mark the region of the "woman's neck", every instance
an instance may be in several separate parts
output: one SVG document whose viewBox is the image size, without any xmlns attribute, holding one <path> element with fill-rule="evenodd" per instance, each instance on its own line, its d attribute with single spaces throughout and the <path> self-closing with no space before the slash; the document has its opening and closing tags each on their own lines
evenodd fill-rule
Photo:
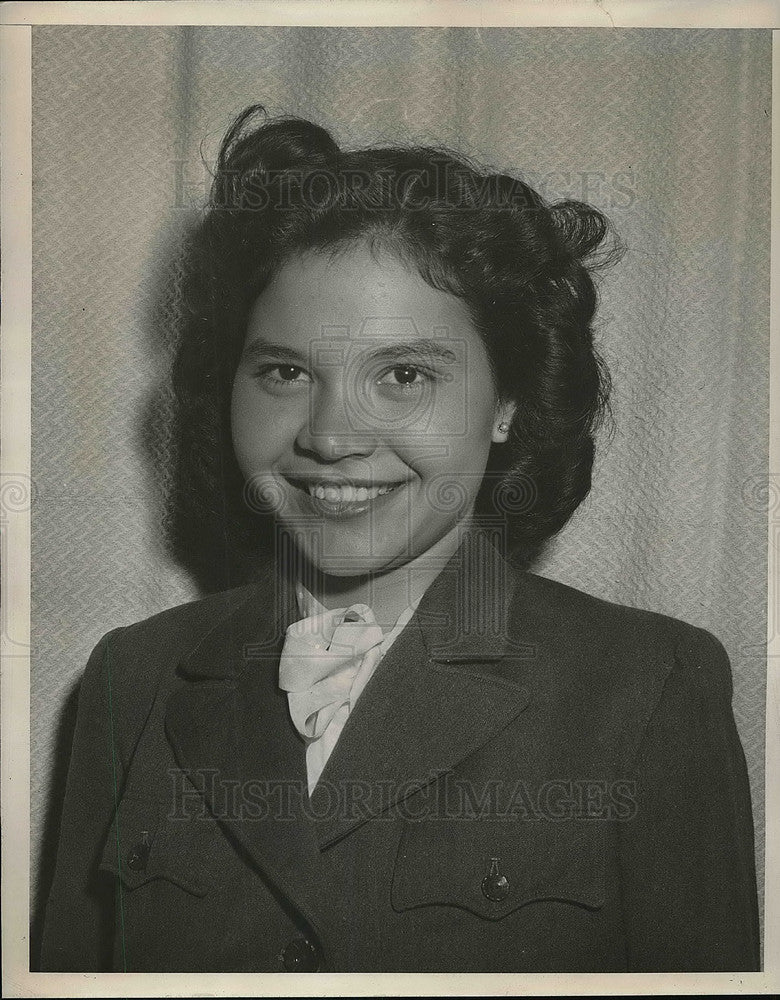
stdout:
<svg viewBox="0 0 780 1000">
<path fill-rule="evenodd" d="M 331 609 L 361 603 L 371 607 L 378 623 L 386 631 L 392 629 L 401 614 L 415 601 L 419 599 L 433 582 L 456 551 L 470 529 L 470 525 L 459 524 L 423 554 L 404 564 L 381 573 L 359 576 L 341 577 L 318 573 L 308 575 L 307 584 L 313 595 L 327 608 Z"/>
</svg>

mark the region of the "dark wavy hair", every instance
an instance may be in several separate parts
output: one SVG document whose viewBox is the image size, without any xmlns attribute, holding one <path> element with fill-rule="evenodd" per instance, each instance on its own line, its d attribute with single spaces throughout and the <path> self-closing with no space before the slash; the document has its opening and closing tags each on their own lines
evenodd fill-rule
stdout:
<svg viewBox="0 0 780 1000">
<path fill-rule="evenodd" d="M 337 251 L 359 241 L 411 264 L 428 284 L 462 299 L 486 347 L 499 395 L 518 404 L 507 443 L 492 449 L 477 509 L 483 517 L 497 512 L 507 522 L 513 544 L 529 560 L 545 541 L 561 529 L 590 490 L 595 432 L 608 409 L 609 375 L 594 348 L 591 324 L 598 299 L 590 272 L 617 258 L 620 248 L 604 216 L 590 205 L 568 200 L 551 205 L 519 178 L 491 172 L 444 148 L 392 146 L 344 151 L 323 127 L 295 117 L 270 118 L 261 105 L 253 105 L 235 119 L 221 144 L 210 200 L 188 246 L 182 329 L 173 365 L 177 458 L 169 522 L 174 550 L 192 566 L 197 561 L 215 586 L 230 585 L 251 574 L 252 561 L 270 541 L 268 520 L 248 503 L 230 439 L 230 395 L 252 305 L 271 279 L 290 257 L 309 251 Z"/>
</svg>

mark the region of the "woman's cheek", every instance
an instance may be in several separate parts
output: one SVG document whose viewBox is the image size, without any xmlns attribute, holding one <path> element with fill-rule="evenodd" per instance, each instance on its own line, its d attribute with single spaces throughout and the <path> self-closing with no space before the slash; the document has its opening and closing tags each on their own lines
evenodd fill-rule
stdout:
<svg viewBox="0 0 780 1000">
<path fill-rule="evenodd" d="M 277 460 L 283 457 L 288 450 L 292 449 L 301 421 L 306 416 L 297 412 L 302 408 L 300 402 L 275 399 L 259 388 L 244 381 L 236 382 L 233 393 L 231 405 L 231 423 L 233 444 L 239 466 L 246 476 L 268 469 Z"/>
</svg>

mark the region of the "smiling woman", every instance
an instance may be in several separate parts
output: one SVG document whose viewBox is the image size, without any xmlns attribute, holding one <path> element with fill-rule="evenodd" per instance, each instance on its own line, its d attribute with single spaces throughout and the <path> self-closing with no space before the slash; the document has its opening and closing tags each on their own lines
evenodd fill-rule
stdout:
<svg viewBox="0 0 780 1000">
<path fill-rule="evenodd" d="M 189 318 L 174 365 L 181 443 L 178 542 L 232 580 L 242 559 L 250 582 L 107 634 L 92 654 L 82 688 L 56 872 L 46 916 L 42 967 L 62 971 L 733 971 L 757 968 L 758 935 L 751 809 L 744 758 L 732 715 L 730 664 L 717 638 L 682 621 L 605 602 L 522 570 L 522 561 L 563 526 L 589 491 L 595 432 L 606 406 L 609 379 L 593 347 L 594 268 L 618 257 L 603 215 L 580 202 L 549 204 L 518 178 L 487 172 L 441 148 L 341 150 L 325 130 L 300 119 L 270 119 L 253 106 L 236 119 L 222 145 L 210 205 L 190 248 Z"/>
<path fill-rule="evenodd" d="M 395 570 L 406 576 L 409 561 L 423 554 L 446 560 L 457 548 L 473 510 L 492 444 L 505 442 L 513 405 L 499 401 L 486 350 L 462 301 L 436 289 L 389 253 L 372 254 L 367 244 L 355 243 L 336 256 L 310 254 L 287 262 L 259 298 L 249 318 L 245 349 L 237 368 L 232 393 L 232 429 L 236 457 L 246 480 L 255 484 L 256 494 L 294 538 L 296 550 L 324 574 L 353 578 L 381 572 L 390 607 L 380 609 L 390 626 L 407 604 L 402 586 L 394 603 L 387 573 Z M 464 484 L 461 503 L 447 507 L 435 502 L 436 493 L 448 485 Z M 405 341 L 406 326 L 422 333 L 423 339 Z M 269 345 L 263 336 L 267 330 L 284 345 Z M 376 605 L 376 596 L 356 593 L 352 596 Z"/>
</svg>

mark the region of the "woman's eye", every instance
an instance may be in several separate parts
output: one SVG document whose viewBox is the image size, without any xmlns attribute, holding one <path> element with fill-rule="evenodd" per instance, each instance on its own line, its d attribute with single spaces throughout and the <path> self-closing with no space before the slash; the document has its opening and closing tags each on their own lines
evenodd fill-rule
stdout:
<svg viewBox="0 0 780 1000">
<path fill-rule="evenodd" d="M 277 364 L 276 365 L 268 366 L 261 370 L 259 374 L 261 378 L 272 384 L 279 385 L 290 385 L 298 383 L 305 383 L 310 381 L 309 377 L 305 370 L 295 365 Z"/>
<path fill-rule="evenodd" d="M 378 384 L 385 385 L 407 387 L 415 387 L 423 385 L 430 380 L 430 376 L 418 367 L 409 365 L 397 365 L 385 372 L 378 380 Z"/>
<path fill-rule="evenodd" d="M 303 370 L 295 366 L 289 365 L 281 365 L 276 367 L 275 371 L 278 373 L 279 377 L 282 381 L 298 381 L 304 374 Z"/>
</svg>

